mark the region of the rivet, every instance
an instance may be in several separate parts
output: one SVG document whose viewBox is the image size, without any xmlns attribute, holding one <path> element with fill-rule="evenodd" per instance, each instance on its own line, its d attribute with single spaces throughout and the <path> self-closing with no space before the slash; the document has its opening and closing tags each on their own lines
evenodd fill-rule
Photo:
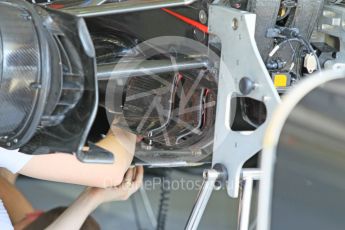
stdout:
<svg viewBox="0 0 345 230">
<path fill-rule="evenodd" d="M 232 23 L 232 28 L 233 30 L 237 30 L 239 26 L 239 22 L 237 18 L 233 18 Z"/>
<path fill-rule="evenodd" d="M 206 24 L 208 19 L 206 12 L 203 10 L 202 9 L 199 13 L 199 20 L 202 24 Z"/>
</svg>

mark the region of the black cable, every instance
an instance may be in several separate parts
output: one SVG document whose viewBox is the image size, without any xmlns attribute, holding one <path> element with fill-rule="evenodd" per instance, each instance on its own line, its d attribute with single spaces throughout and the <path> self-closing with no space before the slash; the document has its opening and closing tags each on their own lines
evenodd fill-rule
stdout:
<svg viewBox="0 0 345 230">
<path fill-rule="evenodd" d="M 301 39 L 297 38 L 290 38 L 286 39 L 279 43 L 278 46 L 280 47 L 286 43 L 289 43 L 295 41 L 300 43 L 304 46 L 306 45 L 304 43 Z"/>
<path fill-rule="evenodd" d="M 317 63 L 317 67 L 320 72 L 321 70 L 321 65 L 319 59 L 316 54 L 316 52 L 310 43 L 305 38 L 301 36 L 297 36 L 296 38 L 292 38 L 286 39 L 282 42 L 277 45 L 280 47 L 287 42 L 296 41 L 300 42 L 308 51 L 310 53 L 315 57 Z"/>
<path fill-rule="evenodd" d="M 274 54 L 269 57 L 268 61 L 272 60 L 271 59 L 277 51 L 279 51 L 281 47 L 287 43 L 289 43 L 291 46 L 291 42 L 298 42 L 305 47 L 308 51 L 310 53 L 315 57 L 317 63 L 317 67 L 320 72 L 321 70 L 321 65 L 318 57 L 317 56 L 315 51 L 311 44 L 306 39 L 301 36 L 295 36 L 297 37 L 289 38 L 288 38 L 277 44 L 271 52 L 272 52 L 275 50 Z M 295 58 L 293 54 L 292 56 L 292 62 L 294 58 Z M 293 51 L 295 52 L 294 49 Z"/>
<path fill-rule="evenodd" d="M 166 225 L 166 221 L 169 207 L 170 197 L 171 191 L 170 187 L 171 181 L 171 172 L 173 172 L 169 169 L 168 169 L 164 171 L 164 175 L 162 176 L 161 191 L 160 203 L 159 205 L 157 221 L 157 230 L 165 230 Z"/>
<path fill-rule="evenodd" d="M 269 63 L 274 55 L 281 49 L 281 47 L 287 43 L 291 46 L 291 41 L 292 42 L 298 42 L 302 44 L 303 45 L 302 41 L 300 39 L 296 38 L 288 38 L 290 39 L 286 39 L 276 45 L 271 51 L 269 57 L 267 61 L 267 63 Z M 293 49 L 293 55 L 291 57 L 291 61 L 294 61 L 294 56 L 296 52 L 293 48 L 292 51 Z M 271 54 L 274 50 L 275 52 L 272 54 Z M 289 47 L 291 48 L 293 47 Z"/>
<path fill-rule="evenodd" d="M 293 52 L 291 56 L 291 59 L 290 59 L 294 65 L 296 65 L 295 62 L 296 64 L 296 54 L 297 52 L 300 53 L 300 49 L 297 51 L 294 49 L 292 44 L 290 43 L 293 42 L 297 42 L 301 44 L 303 46 L 305 46 L 303 42 L 300 39 L 296 38 L 291 38 L 287 39 L 278 45 L 280 46 L 284 45 L 285 41 L 288 43 Z M 299 63 L 300 57 L 297 61 L 298 62 L 297 65 L 297 72 L 301 72 L 298 70 L 300 69 L 299 67 Z M 299 78 L 301 73 L 296 76 Z M 289 70 L 290 72 L 292 68 L 293 69 L 292 65 L 291 68 Z"/>
</svg>

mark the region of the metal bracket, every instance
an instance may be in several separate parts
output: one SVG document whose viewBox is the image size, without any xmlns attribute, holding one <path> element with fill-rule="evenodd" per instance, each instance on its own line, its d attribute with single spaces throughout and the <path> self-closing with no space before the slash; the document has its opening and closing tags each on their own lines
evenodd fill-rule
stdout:
<svg viewBox="0 0 345 230">
<path fill-rule="evenodd" d="M 80 17 L 94 17 L 101 16 L 118 14 L 123 13 L 128 13 L 146 10 L 150 10 L 154 9 L 174 7 L 181 6 L 190 5 L 198 0 L 142 0 L 140 1 L 123 1 L 105 4 L 92 5 L 84 7 L 68 8 L 64 8 L 60 10 Z"/>
<path fill-rule="evenodd" d="M 115 160 L 114 157 L 114 155 L 110 152 L 102 148 L 101 148 L 94 144 L 90 142 L 88 143 L 89 147 L 89 151 L 85 152 L 84 151 L 80 151 L 77 153 L 76 154 L 77 159 L 81 162 L 83 163 L 98 164 L 113 164 Z"/>
<path fill-rule="evenodd" d="M 227 190 L 230 197 L 238 198 L 241 169 L 246 161 L 262 149 L 262 143 L 267 124 L 267 121 L 271 119 L 273 111 L 280 102 L 280 98 L 275 88 L 268 72 L 262 60 L 254 38 L 255 30 L 256 15 L 254 14 L 222 6 L 215 5 L 211 5 L 209 12 L 209 33 L 216 36 L 221 40 L 221 60 L 219 74 L 219 83 L 217 105 L 217 109 L 214 144 L 213 151 L 213 165 L 219 163 L 224 165 L 228 171 L 228 177 Z M 254 131 L 246 132 L 233 131 L 231 128 L 231 115 L 235 109 L 231 105 L 231 98 L 244 96 L 239 89 L 239 83 L 244 76 L 250 79 L 255 83 L 255 88 L 246 96 L 262 102 L 266 105 L 267 113 L 266 122 Z"/>
</svg>

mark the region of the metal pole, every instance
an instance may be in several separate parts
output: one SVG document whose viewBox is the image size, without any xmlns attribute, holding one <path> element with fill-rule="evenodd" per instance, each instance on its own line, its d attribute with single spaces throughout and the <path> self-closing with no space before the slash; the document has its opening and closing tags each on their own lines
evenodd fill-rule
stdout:
<svg viewBox="0 0 345 230">
<path fill-rule="evenodd" d="M 92 0 L 90 4 L 90 5 L 95 6 L 101 5 L 105 3 L 107 0 Z"/>
<path fill-rule="evenodd" d="M 216 182 L 220 174 L 219 172 L 213 169 L 208 169 L 210 170 L 205 170 L 204 175 L 204 179 L 202 187 L 199 193 L 195 204 L 193 208 L 193 210 L 188 220 L 188 222 L 185 228 L 185 230 L 196 230 L 199 225 L 200 221 L 205 210 L 207 204 L 210 198 L 212 193 L 215 186 L 215 182 Z"/>
<path fill-rule="evenodd" d="M 156 9 L 161 8 L 166 8 L 179 6 L 190 5 L 198 0 L 134 0 L 132 1 L 127 1 L 115 3 L 101 4 L 102 5 L 91 6 L 76 8 L 72 8 L 60 9 L 63 11 L 77 16 L 84 17 L 93 17 L 100 16 L 117 14 L 134 12 L 139 11 Z"/>
<path fill-rule="evenodd" d="M 107 0 L 91 0 L 87 1 L 83 0 L 59 0 L 58 3 L 56 1 L 56 4 L 60 4 L 62 6 L 64 6 L 59 10 L 64 11 L 70 10 L 73 8 L 75 9 L 84 7 L 97 6 L 104 4 Z M 49 7 L 52 3 L 53 4 L 55 3 L 53 1 L 49 2 L 45 1 L 47 3 L 44 3 L 44 4 Z"/>
<path fill-rule="evenodd" d="M 261 171 L 258 169 L 243 169 L 242 174 L 242 178 L 240 190 L 240 194 L 239 215 L 238 225 L 237 229 L 240 230 L 248 230 L 249 228 L 250 216 L 252 197 L 253 187 L 253 182 L 254 180 L 258 180 L 260 179 Z"/>
<path fill-rule="evenodd" d="M 111 78 L 119 77 L 117 78 L 126 77 L 130 77 L 147 75 L 151 74 L 155 74 L 187 70 L 208 67 L 208 61 L 204 60 L 186 59 L 181 61 L 177 60 L 176 64 L 174 64 L 169 60 L 146 60 L 139 62 L 134 61 L 127 63 L 110 64 L 98 65 L 97 68 L 97 76 L 98 80 L 108 80 Z"/>
<path fill-rule="evenodd" d="M 239 230 L 248 230 L 249 226 L 250 218 L 251 200 L 252 194 L 253 185 L 253 181 L 252 179 L 248 179 L 244 181 L 242 181 L 240 195 L 239 220 L 238 229 Z"/>
<path fill-rule="evenodd" d="M 140 194 L 142 201 L 143 202 L 146 213 L 153 228 L 154 229 L 156 229 L 157 225 L 157 221 L 150 201 L 145 190 L 146 189 L 142 186 L 139 191 L 140 191 Z"/>
</svg>

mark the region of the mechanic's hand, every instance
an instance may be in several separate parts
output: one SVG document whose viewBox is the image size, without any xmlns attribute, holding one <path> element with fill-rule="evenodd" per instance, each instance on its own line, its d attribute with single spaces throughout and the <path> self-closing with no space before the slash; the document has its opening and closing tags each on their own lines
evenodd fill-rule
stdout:
<svg viewBox="0 0 345 230">
<path fill-rule="evenodd" d="M 121 201 L 126 200 L 140 188 L 143 182 L 144 168 L 141 166 L 138 167 L 132 168 L 128 169 L 128 170 L 124 177 L 123 181 L 119 186 L 111 188 L 104 189 L 100 188 L 89 188 L 84 192 L 88 193 L 91 198 L 96 200 L 98 206 L 99 205 L 103 203 L 115 201 Z"/>
</svg>

